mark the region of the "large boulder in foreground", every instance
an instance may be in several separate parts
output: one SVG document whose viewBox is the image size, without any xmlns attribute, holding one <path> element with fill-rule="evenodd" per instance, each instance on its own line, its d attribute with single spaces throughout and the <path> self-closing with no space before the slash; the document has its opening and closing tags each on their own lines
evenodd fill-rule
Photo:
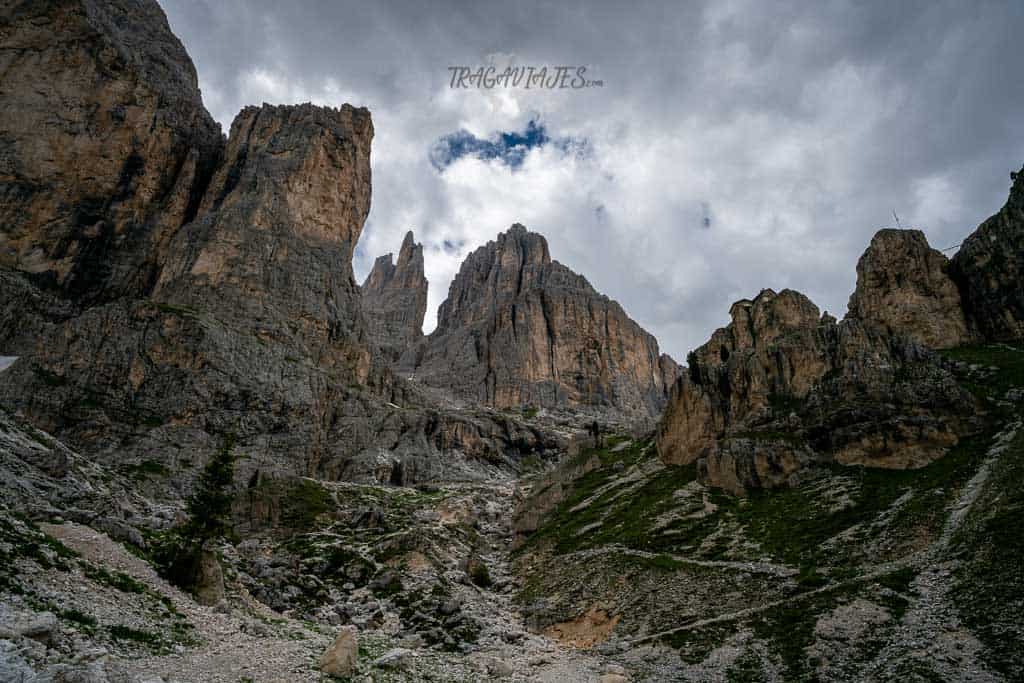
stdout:
<svg viewBox="0 0 1024 683">
<path fill-rule="evenodd" d="M 920 467 L 943 455 L 966 429 L 974 403 L 934 355 L 915 342 L 852 318 L 838 323 L 798 292 L 763 290 L 755 299 L 739 301 L 732 308 L 732 323 L 714 333 L 710 341 L 690 355 L 688 370 L 676 384 L 657 431 L 659 457 L 668 464 L 696 464 L 705 482 L 740 493 L 744 489 L 786 485 L 804 465 L 814 460 L 892 468 Z"/>
<path fill-rule="evenodd" d="M 1024 168 L 1019 172 L 1011 174 L 1013 184 L 1007 201 L 1000 211 L 985 221 L 965 240 L 951 262 L 950 274 L 959 286 L 969 324 L 984 338 L 992 340 L 1015 340 L 1024 338 Z"/>
<path fill-rule="evenodd" d="M 322 655 L 319 661 L 320 670 L 329 676 L 336 677 L 345 677 L 351 675 L 357 667 L 358 651 L 357 629 L 353 626 L 344 626 L 340 631 L 333 643 Z"/>
<path fill-rule="evenodd" d="M 947 348 L 966 343 L 970 338 L 958 288 L 947 273 L 949 261 L 942 253 L 930 247 L 923 232 L 916 230 L 883 229 L 876 234 L 857 264 L 857 286 L 849 301 L 849 316 L 870 324 L 879 325 L 891 334 L 901 334 L 930 348 Z"/>
</svg>

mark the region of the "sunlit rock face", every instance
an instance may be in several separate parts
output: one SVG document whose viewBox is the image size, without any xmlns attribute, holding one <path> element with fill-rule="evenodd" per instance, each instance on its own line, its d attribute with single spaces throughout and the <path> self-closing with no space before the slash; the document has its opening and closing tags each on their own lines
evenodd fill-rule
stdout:
<svg viewBox="0 0 1024 683">
<path fill-rule="evenodd" d="M 857 264 L 857 285 L 849 303 L 849 315 L 867 323 L 879 325 L 891 333 L 900 334 L 931 348 L 947 348 L 965 343 L 970 338 L 958 288 L 948 274 L 949 260 L 940 252 L 931 248 L 922 231 L 885 229 L 877 233 Z"/>
<path fill-rule="evenodd" d="M 799 292 L 763 290 L 755 299 L 738 301 L 731 309 L 732 323 L 714 333 L 709 341 L 690 355 L 688 371 L 677 381 L 658 428 L 657 447 L 662 460 L 670 464 L 696 463 L 706 483 L 735 491 L 788 484 L 802 467 L 814 461 L 896 468 L 919 467 L 943 455 L 968 428 L 975 404 L 936 357 L 915 341 L 851 317 L 841 322 L 819 312 L 812 302 Z"/>
</svg>

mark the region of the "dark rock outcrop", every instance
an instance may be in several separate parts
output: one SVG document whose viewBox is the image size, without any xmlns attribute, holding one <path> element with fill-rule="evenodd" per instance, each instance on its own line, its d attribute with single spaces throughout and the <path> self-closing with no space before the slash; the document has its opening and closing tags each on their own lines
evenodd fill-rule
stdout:
<svg viewBox="0 0 1024 683">
<path fill-rule="evenodd" d="M 870 324 L 876 324 L 893 334 L 901 334 L 930 348 L 947 348 L 965 343 L 970 337 L 961 303 L 959 290 L 947 274 L 949 260 L 940 252 L 930 247 L 922 231 L 886 229 L 876 233 L 857 265 L 857 286 L 849 301 L 849 316 Z"/>
<path fill-rule="evenodd" d="M 546 407 L 597 406 L 640 416 L 656 416 L 679 369 L 672 359 L 659 354 L 656 340 L 629 318 L 619 304 L 596 292 L 586 279 L 550 258 L 546 239 L 518 224 L 468 256 L 451 285 L 448 297 L 439 310 L 438 327 L 418 349 L 405 355 L 401 362 L 403 369 L 414 369 L 416 380 L 430 386 L 451 389 L 457 396 L 501 408 L 525 406 Z"/>
<path fill-rule="evenodd" d="M 657 442 L 660 457 L 668 464 L 696 463 L 708 482 L 734 490 L 783 484 L 810 459 L 893 468 L 918 467 L 942 456 L 964 431 L 974 403 L 932 354 L 916 343 L 853 318 L 838 323 L 829 316 L 819 316 L 817 308 L 805 296 L 791 290 L 764 290 L 754 299 L 737 302 L 732 308 L 732 324 L 715 332 L 710 341 L 690 355 L 688 372 L 677 382 L 659 426 Z"/>
<path fill-rule="evenodd" d="M 4 149 L 0 159 L 0 265 L 31 274 L 33 281 L 78 301 L 91 302 L 127 295 L 145 295 L 152 287 L 171 238 L 179 227 L 191 219 L 224 146 L 220 128 L 202 106 L 195 69 L 157 3 L 83 0 L 67 2 L 10 2 L 0 14 L 0 30 L 4 47 L 4 65 L 0 77 L 0 134 Z"/>
<path fill-rule="evenodd" d="M 369 335 L 372 343 L 381 350 L 390 361 L 395 361 L 406 351 L 423 337 L 422 329 L 427 303 L 428 283 L 424 274 L 423 246 L 414 242 L 413 231 L 408 231 L 402 244 L 396 264 L 392 254 L 378 257 L 361 288 Z"/>
<path fill-rule="evenodd" d="M 1024 168 L 1019 172 L 1011 174 L 1012 184 L 1008 200 L 1000 211 L 980 225 L 977 230 L 964 240 L 958 253 L 952 258 L 950 273 L 959 286 L 969 324 L 983 337 L 992 340 L 1024 339 Z"/>
</svg>

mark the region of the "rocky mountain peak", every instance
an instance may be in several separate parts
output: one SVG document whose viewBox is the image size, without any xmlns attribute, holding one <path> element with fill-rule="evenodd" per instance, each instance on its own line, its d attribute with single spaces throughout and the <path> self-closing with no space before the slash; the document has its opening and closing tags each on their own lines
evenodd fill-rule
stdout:
<svg viewBox="0 0 1024 683">
<path fill-rule="evenodd" d="M 519 223 L 468 255 L 450 286 L 448 298 L 441 304 L 438 314 L 438 328 L 446 330 L 475 322 L 490 314 L 491 303 L 516 297 L 537 282 L 551 261 L 547 241 L 542 235 L 529 231 Z"/>
<path fill-rule="evenodd" d="M 361 289 L 370 338 L 385 354 L 389 361 L 395 361 L 418 340 L 422 337 L 422 328 L 427 304 L 428 284 L 424 274 L 424 261 L 422 244 L 415 243 L 413 231 L 408 231 L 400 248 L 397 264 L 393 260 L 393 254 L 388 254 L 377 258 Z"/>
<path fill-rule="evenodd" d="M 668 388 L 680 370 L 673 360 L 660 354 L 655 339 L 631 320 L 617 303 L 598 293 L 586 279 L 551 258 L 546 238 L 517 224 L 468 256 L 450 286 L 448 299 L 439 307 L 438 327 L 417 350 L 402 358 L 401 367 L 423 383 L 453 391 L 457 396 L 499 407 L 557 407 L 592 406 L 618 409 L 635 416 L 653 416 L 666 399 Z"/>
<path fill-rule="evenodd" d="M 231 208 L 240 203 L 250 207 L 255 202 L 263 205 L 253 213 L 263 228 L 286 228 L 306 238 L 341 245 L 344 260 L 350 260 L 370 206 L 370 171 L 368 160 L 373 128 L 368 110 L 346 104 L 338 108 L 307 105 L 266 105 L 245 107 L 233 121 L 224 160 L 202 202 L 200 213 Z"/>
<path fill-rule="evenodd" d="M 891 333 L 898 333 L 931 348 L 946 348 L 964 343 L 969 337 L 959 291 L 947 273 L 949 261 L 942 253 L 930 247 L 923 232 L 916 230 L 883 229 L 876 233 L 857 265 L 857 285 L 849 301 L 849 315 L 870 324 L 879 325 Z"/>
</svg>

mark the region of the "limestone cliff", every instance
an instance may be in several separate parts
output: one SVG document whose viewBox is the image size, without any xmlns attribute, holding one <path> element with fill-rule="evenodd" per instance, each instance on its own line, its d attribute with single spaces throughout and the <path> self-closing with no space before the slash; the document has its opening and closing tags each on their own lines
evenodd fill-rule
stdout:
<svg viewBox="0 0 1024 683">
<path fill-rule="evenodd" d="M 2 156 L 0 292 L 0 353 L 20 358 L 0 376 L 0 406 L 49 431 L 90 458 L 114 465 L 154 461 L 169 474 L 158 495 L 172 496 L 189 486 L 198 468 L 231 434 L 243 458 L 238 477 L 306 475 L 408 484 L 427 479 L 479 477 L 486 466 L 514 467 L 518 456 L 555 449 L 560 438 L 501 416 L 436 410 L 414 387 L 395 379 L 375 354 L 350 260 L 369 208 L 372 123 L 366 109 L 304 105 L 247 107 L 237 115 L 226 144 L 202 107 L 191 63 L 154 2 L 19 3 L 0 18 L 10 66 L 2 71 L 4 135 L 12 141 Z"/>
<path fill-rule="evenodd" d="M 980 225 L 977 230 L 965 239 L 951 263 L 951 275 L 959 286 L 969 322 L 983 338 L 998 340 L 1024 339 L 1024 241 L 1024 168 L 1019 172 L 1011 174 L 1013 184 L 1007 201 L 1000 211 Z"/>
<path fill-rule="evenodd" d="M 174 232 L 195 215 L 198 204 L 223 147 L 220 129 L 202 105 L 194 67 L 156 3 L 83 0 L 73 2 L 41 1 L 6 3 L 0 14 L 0 33 L 3 43 L 3 67 L 0 71 L 0 129 L 5 151 L 0 157 L 0 264 L 30 274 L 35 282 L 78 301 L 108 300 L 119 295 L 144 295 L 156 280 L 158 265 Z"/>
<path fill-rule="evenodd" d="M 921 231 L 885 229 L 878 232 L 857 264 L 857 285 L 849 303 L 849 315 L 866 323 L 879 325 L 891 333 L 904 334 L 913 340 L 932 348 L 946 348 L 963 344 L 970 339 L 958 289 L 947 273 L 949 261 L 941 252 L 931 248 Z"/>
<path fill-rule="evenodd" d="M 659 354 L 657 341 L 626 315 L 619 304 L 595 291 L 586 279 L 551 258 L 545 238 L 517 224 L 468 256 L 449 289 L 449 296 L 439 309 L 437 329 L 414 351 L 402 358 L 402 366 L 414 369 L 416 380 L 430 386 L 451 389 L 458 396 L 500 408 L 525 406 L 544 407 L 598 406 L 636 415 L 657 415 L 679 368 L 672 360 Z"/>
<path fill-rule="evenodd" d="M 363 306 L 366 316 L 370 339 L 375 346 L 381 349 L 390 361 L 396 361 L 402 354 L 423 337 L 422 329 L 427 303 L 428 283 L 424 274 L 423 246 L 414 242 L 413 232 L 409 231 L 403 240 L 397 262 L 393 262 L 393 255 L 389 254 L 377 258 L 371 271 L 361 287 Z"/>
<path fill-rule="evenodd" d="M 738 492 L 755 487 L 783 485 L 810 460 L 899 468 L 921 466 L 943 455 L 964 431 L 974 403 L 944 367 L 920 345 L 853 318 L 839 322 L 818 313 L 818 308 L 799 292 L 763 290 L 756 298 L 735 303 L 731 310 L 732 322 L 712 335 L 711 340 L 690 355 L 688 372 L 676 383 L 659 427 L 657 442 L 660 458 L 671 464 L 696 463 L 708 483 Z"/>
</svg>

